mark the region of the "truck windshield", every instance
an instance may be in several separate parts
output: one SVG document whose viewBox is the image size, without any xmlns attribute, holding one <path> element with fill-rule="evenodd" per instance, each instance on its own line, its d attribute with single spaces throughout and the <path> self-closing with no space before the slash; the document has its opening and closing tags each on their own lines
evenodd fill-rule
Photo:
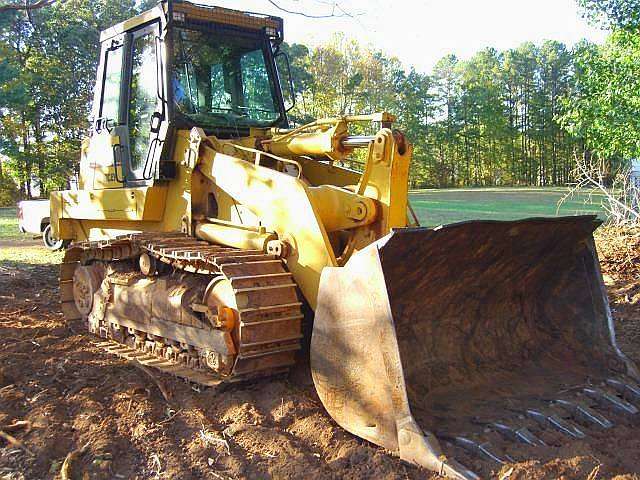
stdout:
<svg viewBox="0 0 640 480">
<path fill-rule="evenodd" d="M 278 99 L 273 70 L 267 67 L 266 50 L 268 44 L 262 37 L 223 34 L 215 32 L 183 28 L 175 28 L 174 33 L 174 68 L 171 80 L 175 105 L 178 111 L 198 125 L 216 127 L 254 126 L 265 127 L 275 125 L 281 118 L 280 103 Z"/>
</svg>

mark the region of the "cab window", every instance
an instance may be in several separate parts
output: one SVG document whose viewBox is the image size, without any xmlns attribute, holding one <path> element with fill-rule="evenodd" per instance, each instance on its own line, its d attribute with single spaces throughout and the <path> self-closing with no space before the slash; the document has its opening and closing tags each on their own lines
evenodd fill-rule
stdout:
<svg viewBox="0 0 640 480">
<path fill-rule="evenodd" d="M 114 123 L 119 123 L 120 92 L 122 75 L 123 49 L 121 44 L 118 46 L 107 50 L 105 59 L 103 92 L 100 107 L 99 118 L 109 120 Z"/>
<path fill-rule="evenodd" d="M 130 168 L 133 174 L 139 173 L 144 166 L 150 141 L 151 118 L 157 107 L 157 99 L 158 91 L 155 34 L 156 28 L 151 28 L 138 35 L 134 36 L 132 43 L 130 94 L 128 113 L 128 117 L 130 152 Z"/>
</svg>

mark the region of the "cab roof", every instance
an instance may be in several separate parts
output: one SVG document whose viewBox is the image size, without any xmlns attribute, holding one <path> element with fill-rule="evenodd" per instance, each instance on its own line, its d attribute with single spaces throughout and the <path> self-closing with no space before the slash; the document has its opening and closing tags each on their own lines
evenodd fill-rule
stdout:
<svg viewBox="0 0 640 480">
<path fill-rule="evenodd" d="M 166 18 L 170 15 L 175 23 L 208 22 L 232 26 L 250 30 L 263 31 L 274 41 L 281 42 L 283 38 L 283 22 L 282 18 L 268 15 L 231 9 L 215 6 L 204 5 L 178 0 L 167 0 L 161 2 L 155 7 L 136 16 L 119 23 L 101 32 L 101 42 L 158 18 Z"/>
</svg>

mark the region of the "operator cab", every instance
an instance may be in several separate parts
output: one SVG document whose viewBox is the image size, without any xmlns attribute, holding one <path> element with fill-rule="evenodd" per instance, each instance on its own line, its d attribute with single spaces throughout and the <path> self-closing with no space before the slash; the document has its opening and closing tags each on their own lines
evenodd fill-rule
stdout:
<svg viewBox="0 0 640 480">
<path fill-rule="evenodd" d="M 156 179 L 171 178 L 175 170 L 171 157 L 173 144 L 172 133 L 178 129 L 190 129 L 197 126 L 221 138 L 247 137 L 251 128 L 287 127 L 287 118 L 275 58 L 282 54 L 279 50 L 282 39 L 282 19 L 275 17 L 175 1 L 161 3 L 153 9 L 104 31 L 101 36 L 101 52 L 93 106 L 90 139 L 83 144 L 80 175 L 83 188 L 97 189 L 131 187 L 149 185 Z"/>
<path fill-rule="evenodd" d="M 284 112 L 278 88 L 277 76 L 273 66 L 271 44 L 265 36 L 258 34 L 240 35 L 235 31 L 224 28 L 213 28 L 209 25 L 192 25 L 176 26 L 173 30 L 173 47 L 174 57 L 171 83 L 176 116 L 183 123 L 191 123 L 207 130 L 240 129 L 244 130 L 248 127 L 270 127 L 283 124 Z"/>
</svg>

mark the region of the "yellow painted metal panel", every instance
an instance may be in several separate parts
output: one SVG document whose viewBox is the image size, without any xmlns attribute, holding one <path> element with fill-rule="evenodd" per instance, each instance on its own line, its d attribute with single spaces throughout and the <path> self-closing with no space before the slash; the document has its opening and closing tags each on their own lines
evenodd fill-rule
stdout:
<svg viewBox="0 0 640 480">
<path fill-rule="evenodd" d="M 84 188 L 103 189 L 121 188 L 123 184 L 117 180 L 122 178 L 122 166 L 117 167 L 119 170 L 117 176 L 114 165 L 113 145 L 117 145 L 120 141 L 119 137 L 112 135 L 105 130 L 98 133 L 94 133 L 88 142 L 86 151 L 86 155 L 82 154 L 81 161 L 80 170 Z"/>
<path fill-rule="evenodd" d="M 380 202 L 379 237 L 385 235 L 393 228 L 405 227 L 407 223 L 408 185 L 409 166 L 412 155 L 412 149 L 410 145 L 405 145 L 401 152 L 391 129 L 382 129 L 376 134 L 376 139 L 369 151 L 369 155 L 361 181 L 357 190 L 364 195 Z"/>
<path fill-rule="evenodd" d="M 168 194 L 168 187 L 155 186 L 135 190 L 138 209 L 138 215 L 141 220 L 148 221 L 162 221 L 165 210 L 166 201 Z"/>
<path fill-rule="evenodd" d="M 162 219 L 166 201 L 167 191 L 166 187 L 142 187 L 140 188 L 128 188 L 114 189 L 69 191 L 57 192 L 61 197 L 58 206 L 59 210 L 59 218 L 90 220 L 158 221 Z"/>
<path fill-rule="evenodd" d="M 323 185 L 316 187 L 309 187 L 308 190 L 311 199 L 325 229 L 330 232 L 358 227 L 372 223 L 376 218 L 377 211 L 376 202 L 369 198 L 332 185 Z"/>
<path fill-rule="evenodd" d="M 162 17 L 162 6 L 158 6 L 134 17 L 126 20 L 115 25 L 101 32 L 100 39 L 101 42 L 130 30 L 158 18 Z"/>
<path fill-rule="evenodd" d="M 362 173 L 342 167 L 335 164 L 315 160 L 303 157 L 299 157 L 295 159 L 302 165 L 303 176 L 313 185 L 331 185 L 340 186 L 357 185 Z"/>
<path fill-rule="evenodd" d="M 224 154 L 218 153 L 209 148 L 202 149 L 200 171 L 210 179 L 222 190 L 252 211 L 269 231 L 275 231 L 281 240 L 287 241 L 291 245 L 293 252 L 287 259 L 287 265 L 311 307 L 315 309 L 321 270 L 327 266 L 336 266 L 337 262 L 326 232 L 310 198 L 307 185 L 298 178 Z"/>
</svg>

